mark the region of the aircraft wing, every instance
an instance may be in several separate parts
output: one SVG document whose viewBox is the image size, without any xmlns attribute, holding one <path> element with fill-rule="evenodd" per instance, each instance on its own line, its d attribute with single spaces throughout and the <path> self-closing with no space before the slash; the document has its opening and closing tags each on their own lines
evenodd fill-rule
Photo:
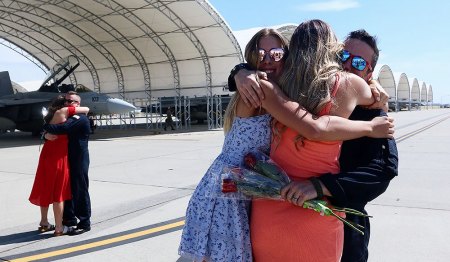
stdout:
<svg viewBox="0 0 450 262">
<path fill-rule="evenodd" d="M 27 98 L 25 99 L 4 99 L 0 100 L 0 108 L 2 107 L 20 105 L 34 104 L 36 103 L 49 102 L 52 100 L 48 98 Z"/>
</svg>

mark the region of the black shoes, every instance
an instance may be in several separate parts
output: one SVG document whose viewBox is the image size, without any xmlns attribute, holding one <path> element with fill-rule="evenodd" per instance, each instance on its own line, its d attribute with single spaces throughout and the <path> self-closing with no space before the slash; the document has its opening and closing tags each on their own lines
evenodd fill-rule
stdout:
<svg viewBox="0 0 450 262">
<path fill-rule="evenodd" d="M 76 227 L 77 225 L 77 221 L 75 220 L 76 221 L 68 220 L 63 220 L 62 223 L 64 225 L 71 228 L 72 227 Z"/>
<path fill-rule="evenodd" d="M 89 227 L 87 228 L 71 228 L 73 229 L 68 232 L 68 235 L 73 236 L 82 234 L 91 230 L 91 228 Z"/>
</svg>

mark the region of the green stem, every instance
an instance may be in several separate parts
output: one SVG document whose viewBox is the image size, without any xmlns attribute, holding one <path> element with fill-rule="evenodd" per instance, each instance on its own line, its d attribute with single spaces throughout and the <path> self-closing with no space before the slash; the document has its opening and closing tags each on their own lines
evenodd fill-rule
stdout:
<svg viewBox="0 0 450 262">
<path fill-rule="evenodd" d="M 350 222 L 336 214 L 329 208 L 320 202 L 316 204 L 319 205 L 324 211 L 326 210 L 328 211 L 329 209 L 329 214 L 335 217 L 341 221 L 348 226 L 349 226 L 353 229 L 360 233 L 360 234 L 364 235 L 364 232 L 359 229 Z"/>
<path fill-rule="evenodd" d="M 369 217 L 371 218 L 372 216 L 365 214 L 357 210 L 349 208 L 342 208 L 336 207 L 331 209 L 334 210 L 332 211 L 343 212 L 349 214 L 351 214 L 364 217 Z"/>
</svg>

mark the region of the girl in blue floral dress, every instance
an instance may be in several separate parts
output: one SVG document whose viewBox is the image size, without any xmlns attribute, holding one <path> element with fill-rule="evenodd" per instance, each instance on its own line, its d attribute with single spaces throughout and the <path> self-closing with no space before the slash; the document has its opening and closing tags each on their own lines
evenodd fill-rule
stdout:
<svg viewBox="0 0 450 262">
<path fill-rule="evenodd" d="M 221 192 L 220 180 L 224 167 L 235 166 L 242 166 L 244 155 L 249 152 L 258 150 L 268 152 L 271 140 L 271 117 L 264 109 L 247 107 L 237 92 L 231 100 L 226 111 L 224 129 L 226 135 L 221 153 L 215 160 L 199 183 L 191 198 L 187 208 L 185 225 L 182 233 L 179 254 L 195 261 L 253 262 L 250 237 L 249 220 L 249 209 L 251 201 L 243 196 L 239 197 L 228 197 Z M 362 121 L 352 121 L 342 118 L 331 116 L 316 118 L 300 108 L 298 104 L 287 100 L 286 96 L 277 88 L 270 90 L 264 90 L 266 96 L 262 106 L 281 122 L 287 126 L 294 129 L 306 138 L 313 138 L 323 140 L 344 140 L 369 135 L 368 130 L 382 123 L 377 123 Z M 288 45 L 287 41 L 277 30 L 265 28 L 256 33 L 246 46 L 245 57 L 250 66 L 266 73 L 270 79 L 276 79 L 281 75 Z"/>
<path fill-rule="evenodd" d="M 198 185 L 189 203 L 186 214 L 186 220 L 181 239 L 179 254 L 195 261 L 252 261 L 252 255 L 249 226 L 249 209 L 251 201 L 243 197 L 227 197 L 221 192 L 220 177 L 225 166 L 242 166 L 243 158 L 247 152 L 259 150 L 269 153 L 271 135 L 270 128 L 271 116 L 261 109 L 250 108 L 245 105 L 240 97 L 239 93 L 236 93 L 231 100 L 226 111 L 224 129 L 226 135 L 221 153 L 215 160 Z M 253 58 L 247 56 L 247 61 L 260 70 L 268 69 L 275 74 L 281 72 L 283 62 L 282 56 L 287 47 L 287 42 L 283 36 L 276 31 L 267 29 L 261 31 L 250 40 L 246 50 L 251 46 L 253 51 L 246 52 L 246 56 L 253 54 Z M 259 57 L 254 49 L 258 46 L 267 50 L 277 49 L 277 62 L 271 58 L 258 61 Z"/>
<path fill-rule="evenodd" d="M 259 149 L 267 151 L 270 145 L 270 115 L 266 114 L 247 118 L 235 117 L 231 129 L 226 135 L 222 151 L 208 170 L 198 185 L 189 203 L 186 214 L 186 224 L 182 235 L 182 239 L 179 250 L 181 255 L 188 257 L 196 261 L 252 261 L 251 247 L 250 243 L 249 218 L 248 214 L 250 201 L 221 195 L 219 182 L 222 171 L 225 166 L 240 166 L 245 153 Z"/>
</svg>

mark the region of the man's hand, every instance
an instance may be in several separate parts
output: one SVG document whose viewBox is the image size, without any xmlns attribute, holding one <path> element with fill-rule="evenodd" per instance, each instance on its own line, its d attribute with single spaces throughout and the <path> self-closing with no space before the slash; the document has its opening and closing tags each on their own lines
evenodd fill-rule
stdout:
<svg viewBox="0 0 450 262">
<path fill-rule="evenodd" d="M 240 69 L 234 78 L 236 83 L 236 86 L 244 102 L 247 106 L 256 108 L 261 106 L 261 102 L 264 98 L 264 94 L 259 84 L 256 74 L 258 74 L 259 78 L 267 80 L 267 75 L 265 72 L 257 71 L 258 72 L 251 71 L 244 69 Z"/>
<path fill-rule="evenodd" d="M 375 100 L 375 102 L 371 105 L 365 108 L 370 109 L 381 109 L 385 111 L 386 113 L 388 110 L 388 105 L 389 95 L 379 83 L 375 80 L 370 80 L 369 83 L 368 83 L 371 89 L 372 94 Z"/>
<path fill-rule="evenodd" d="M 394 127 L 395 127 L 393 122 L 394 120 L 392 117 L 382 116 L 378 117 L 375 117 L 372 121 L 371 119 L 372 127 L 372 131 L 369 137 L 376 138 L 393 138 L 393 135 L 395 131 Z"/>
<path fill-rule="evenodd" d="M 317 197 L 317 192 L 314 187 L 311 181 L 307 180 L 303 180 L 305 181 L 293 181 L 287 185 L 283 188 L 282 187 L 281 194 L 282 198 L 291 203 L 295 205 L 302 206 L 305 201 L 313 199 Z"/>
<path fill-rule="evenodd" d="M 46 140 L 53 141 L 57 139 L 58 137 L 59 136 L 49 133 L 45 133 L 44 137 L 45 137 Z"/>
</svg>

